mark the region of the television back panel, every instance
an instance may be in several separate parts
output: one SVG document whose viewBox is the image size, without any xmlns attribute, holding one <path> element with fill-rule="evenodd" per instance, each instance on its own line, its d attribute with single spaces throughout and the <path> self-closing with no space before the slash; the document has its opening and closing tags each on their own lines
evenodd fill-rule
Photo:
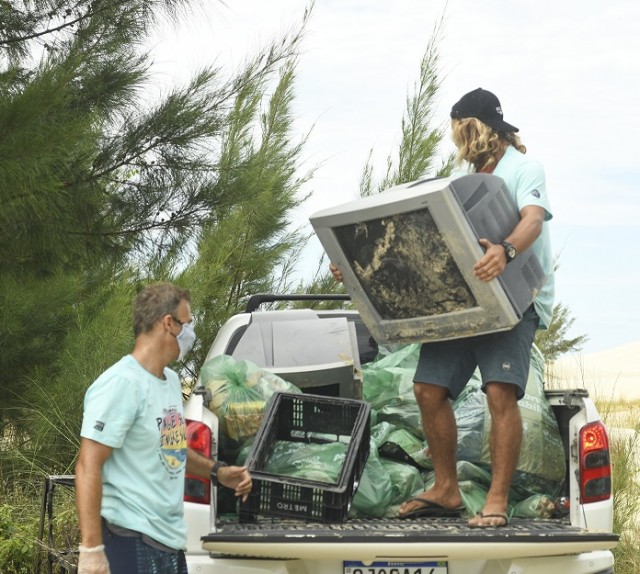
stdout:
<svg viewBox="0 0 640 574">
<path fill-rule="evenodd" d="M 473 174 L 472 176 L 462 177 L 452 181 L 450 186 L 466 215 L 473 230 L 478 238 L 485 238 L 494 243 L 501 243 L 511 232 L 519 222 L 520 216 L 515 203 L 512 199 L 505 183 L 501 178 L 486 174 Z M 545 283 L 546 277 L 538 259 L 531 249 L 520 254 L 505 269 L 498 279 L 515 309 L 520 318 Z"/>
<path fill-rule="evenodd" d="M 532 253 L 523 254 L 509 265 L 508 273 L 498 281 L 482 282 L 475 277 L 472 268 L 483 253 L 477 238 L 485 237 L 495 242 L 502 241 L 519 221 L 519 215 L 501 179 L 494 176 L 475 174 L 470 176 L 415 182 L 398 186 L 378 195 L 365 198 L 312 215 L 311 222 L 330 259 L 343 273 L 345 287 L 374 337 L 380 342 L 406 342 L 445 340 L 510 329 L 517 323 L 541 286 L 537 261 Z M 532 269 L 530 278 L 520 271 L 523 266 Z"/>
</svg>

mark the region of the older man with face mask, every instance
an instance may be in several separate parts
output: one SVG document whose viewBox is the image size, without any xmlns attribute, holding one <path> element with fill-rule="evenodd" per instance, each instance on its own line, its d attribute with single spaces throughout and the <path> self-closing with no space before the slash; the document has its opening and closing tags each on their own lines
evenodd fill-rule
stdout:
<svg viewBox="0 0 640 574">
<path fill-rule="evenodd" d="M 76 471 L 76 496 L 81 535 L 78 574 L 187 574 L 184 552 L 187 533 L 183 518 L 183 498 L 185 471 L 207 479 L 213 471 L 219 483 L 235 490 L 236 496 L 246 498 L 251 488 L 251 480 L 245 467 L 229 466 L 202 456 L 187 447 L 180 380 L 176 372 L 168 368 L 168 363 L 185 357 L 195 342 L 188 291 L 167 283 L 146 286 L 137 296 L 134 306 L 134 325 L 135 343 L 132 352 L 107 369 L 89 388 L 85 397 L 80 451 Z"/>
</svg>

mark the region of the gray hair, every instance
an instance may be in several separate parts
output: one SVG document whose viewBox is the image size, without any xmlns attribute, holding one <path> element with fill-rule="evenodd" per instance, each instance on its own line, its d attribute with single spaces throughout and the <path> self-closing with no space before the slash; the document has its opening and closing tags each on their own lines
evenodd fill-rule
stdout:
<svg viewBox="0 0 640 574">
<path fill-rule="evenodd" d="M 134 303 L 133 317 L 134 321 L 134 334 L 137 338 L 139 334 L 150 331 L 157 321 L 167 314 L 172 314 L 177 308 L 182 300 L 186 300 L 189 304 L 191 300 L 191 295 L 189 290 L 179 288 L 170 283 L 158 283 L 143 288 L 138 294 Z"/>
</svg>

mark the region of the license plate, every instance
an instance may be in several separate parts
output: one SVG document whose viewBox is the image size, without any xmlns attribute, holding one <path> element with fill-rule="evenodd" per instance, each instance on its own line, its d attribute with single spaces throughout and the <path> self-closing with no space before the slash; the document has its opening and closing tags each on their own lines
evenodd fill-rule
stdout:
<svg viewBox="0 0 640 574">
<path fill-rule="evenodd" d="M 343 561 L 343 574 L 448 574 L 448 563 L 444 561 L 416 562 L 375 562 L 368 564 L 356 561 Z"/>
</svg>

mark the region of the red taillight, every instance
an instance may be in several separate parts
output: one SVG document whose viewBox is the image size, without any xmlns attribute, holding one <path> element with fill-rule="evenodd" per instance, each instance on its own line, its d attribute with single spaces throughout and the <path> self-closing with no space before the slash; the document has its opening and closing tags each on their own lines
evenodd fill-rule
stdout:
<svg viewBox="0 0 640 574">
<path fill-rule="evenodd" d="M 200 422 L 194 421 L 187 421 L 187 445 L 200 454 L 211 459 L 212 436 L 211 429 L 206 425 Z M 210 503 L 210 482 L 209 480 L 187 474 L 185 478 L 185 490 L 184 501 L 206 504 Z"/>
<path fill-rule="evenodd" d="M 600 422 L 596 422 L 587 425 L 580 430 L 580 477 L 581 503 L 595 502 L 609 499 L 611 495 L 611 470 L 609 444 L 607 433 L 604 425 Z"/>
</svg>

